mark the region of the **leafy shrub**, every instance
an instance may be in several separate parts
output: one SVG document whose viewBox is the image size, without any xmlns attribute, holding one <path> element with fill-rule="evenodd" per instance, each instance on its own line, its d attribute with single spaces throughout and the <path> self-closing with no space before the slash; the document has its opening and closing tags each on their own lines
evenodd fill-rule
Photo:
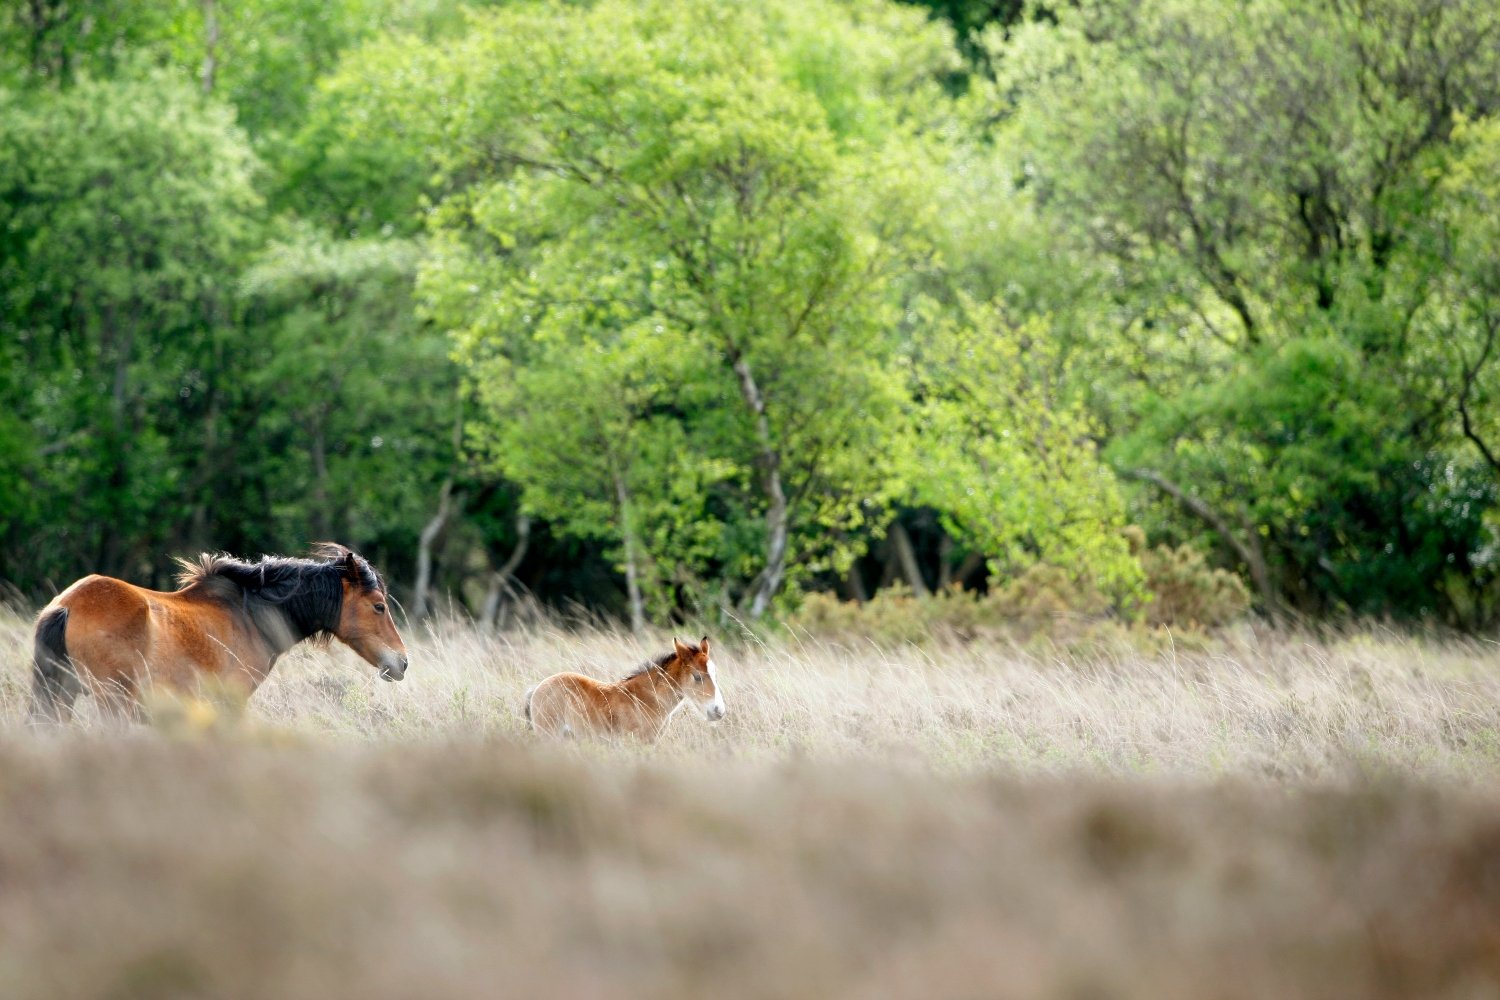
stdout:
<svg viewBox="0 0 1500 1000">
<path fill-rule="evenodd" d="M 1230 571 L 1209 566 L 1201 552 L 1187 545 L 1174 548 L 1159 546 L 1141 553 L 1140 558 L 1146 574 L 1146 585 L 1155 598 L 1145 609 L 1146 621 L 1151 624 L 1187 628 L 1218 628 L 1246 614 L 1251 606 L 1251 595 L 1240 577 Z"/>
<path fill-rule="evenodd" d="M 795 628 L 820 636 L 858 637 L 883 645 L 922 643 L 936 638 L 969 641 L 982 635 L 999 633 L 1000 622 L 985 618 L 987 609 L 973 594 L 954 588 L 945 589 L 927 597 L 918 597 L 902 584 L 879 591 L 871 600 L 862 603 L 842 600 L 832 593 L 810 593 L 788 622 Z"/>
<path fill-rule="evenodd" d="M 1098 626 L 1112 626 L 1108 602 L 1092 589 L 1085 590 L 1071 583 L 1064 571 L 1037 565 L 986 596 L 952 587 L 921 598 L 900 585 L 880 591 L 866 603 L 844 601 L 829 593 L 809 594 L 788 624 L 814 635 L 845 637 L 887 646 L 942 641 L 963 643 L 990 640 L 1038 641 L 1071 645 L 1075 639 L 1098 638 Z"/>
<path fill-rule="evenodd" d="M 1027 635 L 1055 632 L 1061 623 L 1102 620 L 1110 616 L 1112 610 L 1110 602 L 1098 589 L 1060 567 L 1034 563 L 1012 579 L 996 585 L 989 596 L 981 599 L 994 617 Z"/>
<path fill-rule="evenodd" d="M 1202 554 L 1190 547 L 1136 548 L 1150 597 L 1143 607 L 1121 608 L 1094 585 L 1062 567 L 1036 563 L 1010 579 L 996 582 L 985 596 L 951 587 L 927 597 L 917 597 L 902 585 L 883 590 L 864 603 L 848 602 L 828 593 L 809 594 L 788 623 L 815 635 L 851 637 L 884 645 L 1000 638 L 1050 646 L 1127 646 L 1150 653 L 1173 641 L 1161 629 L 1166 626 L 1178 642 L 1189 641 L 1200 631 L 1219 628 L 1246 614 L 1251 604 L 1247 588 L 1234 573 L 1209 566 Z"/>
</svg>

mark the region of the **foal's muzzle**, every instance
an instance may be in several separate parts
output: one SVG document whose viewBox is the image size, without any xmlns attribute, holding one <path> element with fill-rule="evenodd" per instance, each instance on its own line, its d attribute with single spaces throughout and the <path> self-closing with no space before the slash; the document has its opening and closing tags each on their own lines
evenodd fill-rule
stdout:
<svg viewBox="0 0 1500 1000">
<path fill-rule="evenodd" d="M 712 722 L 716 722 L 722 719 L 726 713 L 724 707 L 717 705 L 711 705 L 705 711 L 706 718 Z"/>
<path fill-rule="evenodd" d="M 388 654 L 381 657 L 380 668 L 380 677 L 387 681 L 399 681 L 403 679 L 409 660 L 405 654 Z"/>
</svg>

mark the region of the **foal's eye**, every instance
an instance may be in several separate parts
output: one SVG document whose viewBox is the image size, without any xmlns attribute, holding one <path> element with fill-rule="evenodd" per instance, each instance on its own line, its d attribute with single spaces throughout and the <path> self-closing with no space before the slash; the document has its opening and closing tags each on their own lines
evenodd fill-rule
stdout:
<svg viewBox="0 0 1500 1000">
<path fill-rule="evenodd" d="M 385 604 L 381 603 L 377 603 L 373 606 L 373 610 L 378 614 L 383 614 L 386 610 Z"/>
<path fill-rule="evenodd" d="M 705 680 L 705 676 L 703 673 L 695 672 L 693 676 L 695 683 L 702 684 Z"/>
</svg>

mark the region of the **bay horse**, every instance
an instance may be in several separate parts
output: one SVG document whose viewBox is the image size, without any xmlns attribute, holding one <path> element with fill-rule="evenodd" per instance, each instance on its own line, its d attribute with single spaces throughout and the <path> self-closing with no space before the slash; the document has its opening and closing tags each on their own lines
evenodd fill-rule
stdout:
<svg viewBox="0 0 1500 1000">
<path fill-rule="evenodd" d="M 629 734 L 649 742 L 657 739 L 672 715 L 685 704 L 692 703 L 713 723 L 725 716 L 723 696 L 717 685 L 716 666 L 710 656 L 710 639 L 705 636 L 699 644 L 683 643 L 674 637 L 672 650 L 647 662 L 617 683 L 605 683 L 575 672 L 555 673 L 525 693 L 525 717 L 534 731 L 553 738 L 589 734 L 611 736 Z"/>
<path fill-rule="evenodd" d="M 202 679 L 211 678 L 248 696 L 260 685 L 281 655 L 306 638 L 338 637 L 390 681 L 402 680 L 409 663 L 404 644 L 390 615 L 385 583 L 366 560 L 343 545 L 324 543 L 315 548 L 313 558 L 262 557 L 254 563 L 223 555 L 201 555 L 197 561 L 180 560 L 176 592 L 157 592 L 100 574 L 87 576 L 64 590 L 39 615 L 35 631 L 32 716 L 37 721 L 63 721 L 80 693 L 91 693 L 114 715 L 139 715 L 141 690 L 149 683 L 188 693 Z"/>
</svg>

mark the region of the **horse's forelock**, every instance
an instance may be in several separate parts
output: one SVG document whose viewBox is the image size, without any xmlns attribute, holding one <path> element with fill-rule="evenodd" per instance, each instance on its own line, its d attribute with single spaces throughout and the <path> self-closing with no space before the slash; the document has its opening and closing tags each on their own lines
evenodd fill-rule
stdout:
<svg viewBox="0 0 1500 1000">
<path fill-rule="evenodd" d="M 356 567 L 360 577 L 360 585 L 364 590 L 382 593 L 386 592 L 386 586 L 379 574 L 368 561 L 356 553 L 351 553 L 354 558 Z"/>
<path fill-rule="evenodd" d="M 371 564 L 362 556 L 345 545 L 333 542 L 318 542 L 312 546 L 313 557 L 325 560 L 330 563 L 340 563 L 352 556 L 362 589 L 382 592 L 386 590 L 384 582 Z"/>
</svg>

